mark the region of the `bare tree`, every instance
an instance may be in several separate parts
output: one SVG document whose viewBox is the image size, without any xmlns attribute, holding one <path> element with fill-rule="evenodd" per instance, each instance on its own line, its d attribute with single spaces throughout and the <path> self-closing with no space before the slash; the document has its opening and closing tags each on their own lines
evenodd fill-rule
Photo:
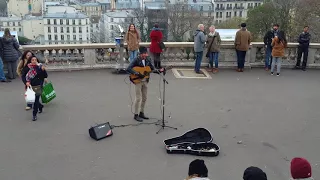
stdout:
<svg viewBox="0 0 320 180">
<path fill-rule="evenodd" d="M 147 24 L 147 17 L 145 11 L 141 9 L 135 9 L 131 12 L 133 19 L 134 17 L 135 26 L 136 24 L 136 29 L 139 31 L 141 40 L 142 42 L 146 42 L 147 41 L 149 36 L 149 32 Z"/>
</svg>

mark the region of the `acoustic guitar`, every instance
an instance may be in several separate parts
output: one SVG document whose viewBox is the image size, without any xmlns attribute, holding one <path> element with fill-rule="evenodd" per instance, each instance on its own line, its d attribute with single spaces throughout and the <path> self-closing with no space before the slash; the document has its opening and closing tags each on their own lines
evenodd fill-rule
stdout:
<svg viewBox="0 0 320 180">
<path fill-rule="evenodd" d="M 132 68 L 134 71 L 139 73 L 145 76 L 145 77 L 141 79 L 140 77 L 134 74 L 130 74 L 130 81 L 134 83 L 135 84 L 142 82 L 144 79 L 148 79 L 150 76 L 150 74 L 152 71 L 150 67 L 150 66 L 141 67 L 137 66 Z"/>
</svg>

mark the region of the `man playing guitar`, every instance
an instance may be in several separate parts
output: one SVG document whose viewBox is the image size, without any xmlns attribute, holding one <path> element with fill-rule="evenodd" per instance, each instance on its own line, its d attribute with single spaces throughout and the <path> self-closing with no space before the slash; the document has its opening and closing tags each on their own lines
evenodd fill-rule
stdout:
<svg viewBox="0 0 320 180">
<path fill-rule="evenodd" d="M 165 70 L 163 68 L 159 70 L 156 70 L 150 59 L 146 57 L 148 57 L 148 52 L 146 47 L 140 47 L 139 49 L 140 55 L 131 62 L 127 69 L 127 70 L 131 75 L 130 74 L 130 79 L 135 85 L 135 92 L 136 96 L 135 101 L 135 110 L 134 119 L 139 122 L 142 122 L 144 118 L 145 119 L 150 119 L 144 115 L 144 110 L 147 98 L 147 85 L 149 81 L 150 73 L 152 72 L 157 73 L 162 72 Z M 139 108 L 140 106 L 140 110 L 139 112 Z"/>
</svg>

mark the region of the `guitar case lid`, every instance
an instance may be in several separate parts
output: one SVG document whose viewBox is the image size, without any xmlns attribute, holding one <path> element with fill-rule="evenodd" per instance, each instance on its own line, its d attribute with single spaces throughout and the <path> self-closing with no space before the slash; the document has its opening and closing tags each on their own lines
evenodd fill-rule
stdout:
<svg viewBox="0 0 320 180">
<path fill-rule="evenodd" d="M 185 133 L 181 136 L 175 137 L 170 139 L 164 140 L 164 144 L 167 146 L 177 145 L 182 144 L 194 144 L 205 143 L 209 143 L 213 141 L 212 135 L 211 134 L 207 129 L 203 128 L 196 128 Z"/>
</svg>

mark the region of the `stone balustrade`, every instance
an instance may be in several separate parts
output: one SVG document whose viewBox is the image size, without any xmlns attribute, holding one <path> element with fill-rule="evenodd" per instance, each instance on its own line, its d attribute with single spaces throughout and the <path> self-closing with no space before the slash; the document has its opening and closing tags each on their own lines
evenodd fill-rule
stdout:
<svg viewBox="0 0 320 180">
<path fill-rule="evenodd" d="M 85 69 L 108 68 L 115 68 L 120 61 L 119 47 L 118 49 L 114 43 L 106 43 L 104 44 L 72 44 L 50 45 L 32 45 L 22 46 L 22 50 L 32 50 L 40 59 L 44 63 L 48 63 L 48 70 L 66 70 Z M 194 66 L 195 56 L 193 50 L 193 42 L 165 42 L 166 49 L 163 53 L 161 58 L 164 65 L 181 66 Z M 259 42 L 256 42 L 251 45 L 250 49 L 247 53 L 245 66 L 250 68 L 253 67 L 264 67 L 264 56 L 265 52 L 263 43 Z M 233 44 L 221 44 L 221 51 L 219 57 L 219 66 L 223 68 L 231 68 L 236 67 L 236 54 Z M 311 44 L 309 49 L 308 64 L 309 68 L 320 68 L 320 44 Z M 297 56 L 297 51 L 298 43 L 289 43 L 286 51 L 286 55 L 283 59 L 283 67 L 291 67 L 295 64 Z M 124 49 L 125 64 L 128 64 L 128 54 Z M 204 57 L 202 65 L 207 66 L 208 59 Z M 141 46 L 149 47 L 150 43 L 140 43 Z"/>
</svg>

